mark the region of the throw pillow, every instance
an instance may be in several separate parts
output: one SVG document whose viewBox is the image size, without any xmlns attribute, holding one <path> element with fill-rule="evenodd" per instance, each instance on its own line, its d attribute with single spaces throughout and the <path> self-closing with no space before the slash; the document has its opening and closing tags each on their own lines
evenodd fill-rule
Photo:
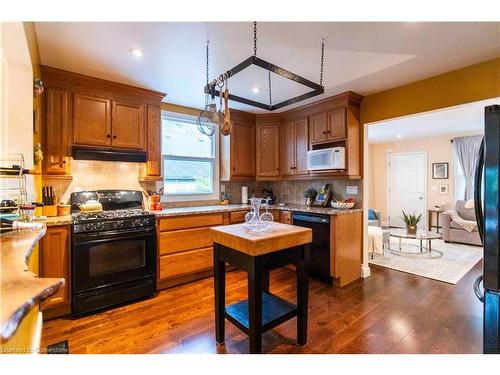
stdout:
<svg viewBox="0 0 500 375">
<path fill-rule="evenodd" d="M 377 218 L 374 210 L 370 208 L 368 212 L 368 219 L 371 220 L 377 220 Z"/>
</svg>

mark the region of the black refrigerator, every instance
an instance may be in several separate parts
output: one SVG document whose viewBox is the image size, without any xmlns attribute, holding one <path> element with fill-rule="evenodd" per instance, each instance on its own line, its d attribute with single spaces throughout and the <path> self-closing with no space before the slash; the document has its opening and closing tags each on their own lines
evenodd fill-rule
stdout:
<svg viewBox="0 0 500 375">
<path fill-rule="evenodd" d="M 500 180 L 499 176 L 500 162 L 500 105 L 485 106 L 485 122 L 484 137 L 479 154 L 475 178 L 475 208 L 479 232 L 484 245 L 483 275 L 478 278 L 474 285 L 474 291 L 484 305 L 483 338 L 483 352 L 487 354 L 500 353 L 500 259 L 499 240 L 500 236 L 499 217 L 499 190 Z M 484 291 L 480 288 L 482 283 Z"/>
</svg>

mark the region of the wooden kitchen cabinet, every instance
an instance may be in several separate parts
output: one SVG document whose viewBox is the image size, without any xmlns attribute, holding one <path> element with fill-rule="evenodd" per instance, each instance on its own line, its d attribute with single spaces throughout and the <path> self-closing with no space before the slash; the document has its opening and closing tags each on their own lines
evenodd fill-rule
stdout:
<svg viewBox="0 0 500 375">
<path fill-rule="evenodd" d="M 251 114 L 239 111 L 233 110 L 231 112 L 232 126 L 230 135 L 226 136 L 220 135 L 220 179 L 223 181 L 238 180 L 247 180 L 255 178 L 255 116 Z"/>
<path fill-rule="evenodd" d="M 71 309 L 71 299 L 70 288 L 71 284 L 70 275 L 70 228 L 67 224 L 60 226 L 52 226 L 48 227 L 45 235 L 40 242 L 40 277 L 65 278 L 65 285 L 56 293 L 43 302 L 41 306 L 42 310 L 53 310 L 47 313 L 50 317 L 68 314 Z"/>
<path fill-rule="evenodd" d="M 328 134 L 327 141 L 333 141 L 345 138 L 346 136 L 346 107 L 337 108 L 328 112 L 328 128 L 327 132 Z"/>
<path fill-rule="evenodd" d="M 147 162 L 141 170 L 141 178 L 148 180 L 162 180 L 161 145 L 161 102 L 166 93 L 163 93 L 96 78 L 41 65 L 42 77 L 46 87 L 44 106 L 44 120 L 43 133 L 45 158 L 43 173 L 47 175 L 56 174 L 70 174 L 68 163 L 61 165 L 60 160 L 63 153 L 66 159 L 70 156 L 72 146 L 85 146 L 99 149 L 112 150 L 147 151 Z"/>
<path fill-rule="evenodd" d="M 280 124 L 279 119 L 276 116 L 272 117 L 260 118 L 256 125 L 256 179 L 261 180 L 274 180 L 279 179 L 280 175 Z"/>
<path fill-rule="evenodd" d="M 112 142 L 111 115 L 111 99 L 103 97 L 87 95 L 76 92 L 74 99 L 74 116 L 73 139 L 73 143 L 78 145 L 99 146 L 107 147 L 111 146 Z"/>
<path fill-rule="evenodd" d="M 160 218 L 157 225 L 158 235 L 158 265 L 157 288 L 161 289 L 192 281 L 209 276 L 213 273 L 212 246 L 212 241 L 210 233 L 210 227 L 223 224 L 223 213 L 214 213 L 212 214 L 206 214 L 184 215 L 164 218 Z"/>
<path fill-rule="evenodd" d="M 44 144 L 43 173 L 47 175 L 70 175 L 70 167 L 69 158 L 70 152 L 69 148 L 71 132 L 71 118 L 71 94 L 67 91 L 48 87 L 45 93 L 44 130 L 43 128 L 44 136 L 43 142 Z"/>
<path fill-rule="evenodd" d="M 161 110 L 160 106 L 151 105 L 147 105 L 146 112 L 146 140 L 147 144 L 146 149 L 148 157 L 147 163 L 141 167 L 141 180 L 151 180 L 155 181 L 159 180 L 163 180 L 163 175 L 161 151 Z"/>
<path fill-rule="evenodd" d="M 111 143 L 113 147 L 119 148 L 145 150 L 145 126 L 144 105 L 129 102 L 119 101 L 112 101 L 112 139 Z"/>
<path fill-rule="evenodd" d="M 289 121 L 284 123 L 282 131 L 282 142 L 281 149 L 283 150 L 281 159 L 282 173 L 282 177 L 296 177 L 305 176 L 308 174 L 307 165 L 307 154 L 309 141 L 308 136 L 308 123 L 307 118 Z"/>
<path fill-rule="evenodd" d="M 309 124 L 310 140 L 311 144 L 316 144 L 325 142 L 328 138 L 328 119 L 326 111 L 312 116 L 309 119 Z"/>
<path fill-rule="evenodd" d="M 321 112 L 310 117 L 309 120 L 310 144 L 315 145 L 340 140 L 346 137 L 346 107 L 340 107 L 327 112 Z"/>
</svg>

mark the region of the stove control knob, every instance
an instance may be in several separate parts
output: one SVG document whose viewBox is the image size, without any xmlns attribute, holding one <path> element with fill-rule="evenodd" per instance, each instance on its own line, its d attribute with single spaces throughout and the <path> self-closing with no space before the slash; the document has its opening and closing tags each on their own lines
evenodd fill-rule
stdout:
<svg viewBox="0 0 500 375">
<path fill-rule="evenodd" d="M 115 229 L 119 229 L 123 227 L 123 221 L 119 220 L 121 221 L 118 221 L 114 223 L 114 227 Z"/>
<path fill-rule="evenodd" d="M 144 224 L 142 220 L 140 219 L 135 219 L 133 222 L 135 226 L 143 226 Z"/>
<path fill-rule="evenodd" d="M 95 229 L 100 230 L 102 230 L 104 227 L 104 223 L 100 222 L 99 222 L 95 224 Z"/>
<path fill-rule="evenodd" d="M 89 223 L 83 225 L 84 230 L 89 231 L 94 229 L 94 228 L 93 224 Z"/>
</svg>

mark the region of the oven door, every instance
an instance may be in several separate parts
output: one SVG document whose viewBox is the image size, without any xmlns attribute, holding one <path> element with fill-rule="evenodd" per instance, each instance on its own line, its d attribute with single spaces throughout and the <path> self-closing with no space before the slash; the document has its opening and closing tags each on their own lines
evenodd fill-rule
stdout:
<svg viewBox="0 0 500 375">
<path fill-rule="evenodd" d="M 72 258 L 72 280 L 73 292 L 76 293 L 142 279 L 156 275 L 156 240 L 155 227 L 150 229 L 137 231 L 87 234 L 77 234 L 73 235 Z"/>
</svg>

